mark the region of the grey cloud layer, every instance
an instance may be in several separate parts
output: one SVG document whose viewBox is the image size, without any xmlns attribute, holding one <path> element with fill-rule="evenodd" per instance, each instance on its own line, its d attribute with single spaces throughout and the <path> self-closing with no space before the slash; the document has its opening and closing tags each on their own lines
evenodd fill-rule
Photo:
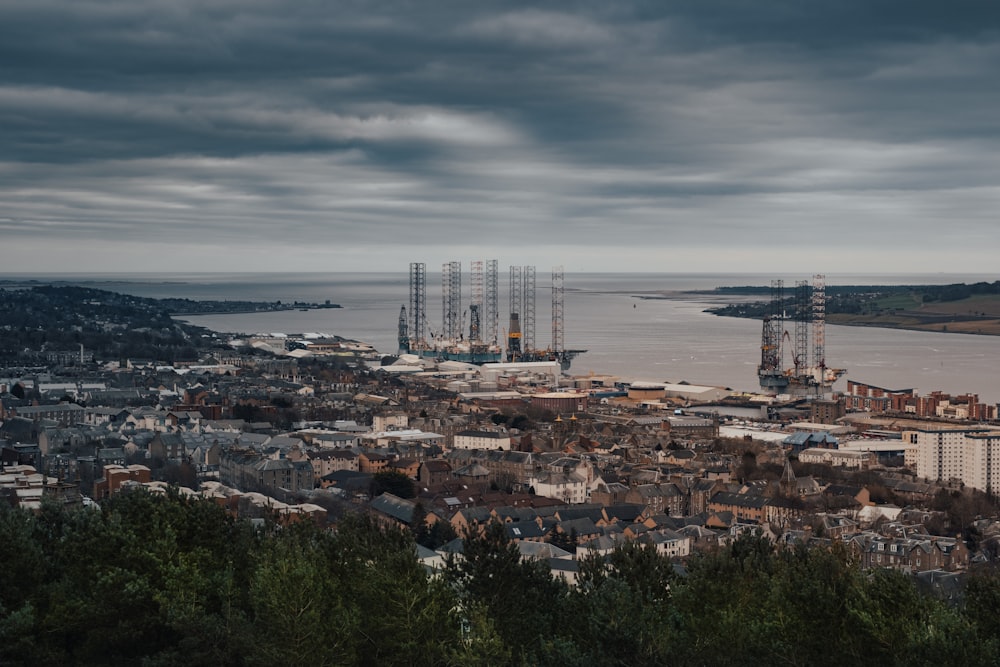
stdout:
<svg viewBox="0 0 1000 667">
<path fill-rule="evenodd" d="M 283 244 L 292 258 L 296 241 L 342 253 L 348 268 L 381 268 L 360 253 L 378 247 L 384 263 L 481 243 L 515 252 L 526 244 L 568 254 L 554 262 L 593 268 L 610 246 L 622 248 L 623 268 L 662 269 L 656 247 L 684 267 L 754 269 L 762 257 L 830 250 L 824 261 L 878 261 L 861 244 L 912 244 L 888 270 L 909 268 L 909 258 L 951 248 L 965 255 L 945 270 L 982 269 L 996 247 L 994 213 L 1000 200 L 998 153 L 1000 18 L 992 3 L 849 2 L 555 3 L 540 8 L 528 4 L 214 1 L 80 2 L 37 0 L 0 6 L 0 271 L 23 267 L 25 254 L 55 235 L 86 247 L 94 263 L 157 242 L 179 250 L 197 242 L 256 252 Z M 748 266 L 717 267 L 705 262 L 739 260 Z"/>
</svg>

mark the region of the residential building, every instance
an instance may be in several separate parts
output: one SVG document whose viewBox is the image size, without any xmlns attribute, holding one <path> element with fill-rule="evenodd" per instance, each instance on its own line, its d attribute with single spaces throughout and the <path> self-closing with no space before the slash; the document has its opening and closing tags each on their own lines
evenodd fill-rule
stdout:
<svg viewBox="0 0 1000 667">
<path fill-rule="evenodd" d="M 315 488 L 313 467 L 308 460 L 293 461 L 283 457 L 275 458 L 266 458 L 254 449 L 242 449 L 232 448 L 221 455 L 219 465 L 220 481 L 224 484 L 246 491 L 275 491 L 282 489 L 293 492 Z"/>
<path fill-rule="evenodd" d="M 359 472 L 359 455 L 350 449 L 324 449 L 317 451 L 309 451 L 308 456 L 309 461 L 313 468 L 314 474 L 317 480 L 335 471 L 344 470 Z"/>
<path fill-rule="evenodd" d="M 535 494 L 551 498 L 555 498 L 571 504 L 578 504 L 587 502 L 587 481 L 585 477 L 576 472 L 567 474 L 562 473 L 548 472 L 532 478 L 528 483 L 534 490 Z"/>
<path fill-rule="evenodd" d="M 661 529 L 648 532 L 639 537 L 638 541 L 647 543 L 653 545 L 657 552 L 665 556 L 672 558 L 685 558 L 690 555 L 692 541 L 690 537 L 681 533 L 668 529 Z"/>
<path fill-rule="evenodd" d="M 407 429 L 409 425 L 409 420 L 407 415 L 402 412 L 392 412 L 388 413 L 378 414 L 373 416 L 372 431 L 378 432 Z"/>
<path fill-rule="evenodd" d="M 477 450 L 511 450 L 511 436 L 506 431 L 464 430 L 454 434 L 452 447 L 456 449 Z"/>
<path fill-rule="evenodd" d="M 763 523 L 767 516 L 766 508 L 769 500 L 763 496 L 748 494 L 739 494 L 728 492 L 717 492 L 709 501 L 709 511 L 714 513 L 731 512 L 736 520 L 743 523 Z"/>
<path fill-rule="evenodd" d="M 665 514 L 675 517 L 683 516 L 686 512 L 688 501 L 687 495 L 674 483 L 664 483 L 660 484 L 640 484 L 632 487 L 625 497 L 624 502 L 644 506 L 644 514 L 650 515 L 657 514 Z"/>
<path fill-rule="evenodd" d="M 965 449 L 963 459 L 963 466 L 964 470 L 962 480 L 966 485 L 990 494 L 996 494 L 1000 489 L 1000 431 L 990 433 L 968 433 L 965 438 Z"/>
<path fill-rule="evenodd" d="M 392 472 L 396 472 L 415 480 L 420 469 L 421 461 L 411 458 L 397 458 L 390 462 L 387 469 Z"/>
<path fill-rule="evenodd" d="M 847 385 L 847 392 L 844 397 L 846 409 L 851 410 L 878 413 L 891 411 L 896 412 L 904 412 L 907 404 L 917 395 L 914 389 L 901 389 L 893 390 L 848 380 Z"/>
<path fill-rule="evenodd" d="M 94 499 L 99 500 L 113 495 L 118 492 L 129 483 L 142 484 L 151 482 L 151 472 L 148 467 L 140 465 L 123 466 L 119 465 L 106 465 L 103 470 L 103 477 L 94 483 Z"/>
<path fill-rule="evenodd" d="M 851 538 L 849 543 L 859 556 L 861 567 L 865 569 L 878 568 L 890 568 L 910 572 L 917 572 L 929 570 L 953 570 L 964 569 L 968 564 L 968 551 L 960 539 L 928 536 L 918 536 L 905 538 L 884 536 L 873 533 L 860 533 Z"/>
<path fill-rule="evenodd" d="M 928 480 L 946 482 L 957 481 L 976 489 L 990 493 L 1000 490 L 1000 432 L 982 428 L 955 430 L 926 430 L 904 431 L 903 440 L 918 445 L 916 475 Z"/>
<path fill-rule="evenodd" d="M 33 420 L 33 421 L 50 420 L 57 422 L 60 427 L 67 427 L 83 421 L 86 409 L 74 403 L 60 403 L 55 405 L 26 406 L 14 407 L 7 411 L 11 417 L 15 416 Z"/>
<path fill-rule="evenodd" d="M 541 466 L 532 452 L 509 451 L 494 451 L 486 453 L 483 464 L 490 472 L 491 481 L 495 482 L 502 488 L 514 485 L 521 485 L 526 489 L 536 472 Z"/>
<path fill-rule="evenodd" d="M 838 419 L 846 415 L 846 411 L 844 399 L 816 399 L 810 405 L 810 421 L 815 423 L 828 424 L 833 424 Z"/>
<path fill-rule="evenodd" d="M 426 487 L 445 483 L 449 481 L 453 478 L 452 471 L 452 467 L 447 461 L 441 460 L 429 460 L 421 463 L 418 472 L 417 478 L 421 485 Z M 488 473 L 483 469 L 483 473 Z"/>
<path fill-rule="evenodd" d="M 368 452 L 363 452 L 358 456 L 359 468 L 359 472 L 374 474 L 381 472 L 387 471 L 391 458 L 380 454 Z"/>
<path fill-rule="evenodd" d="M 149 442 L 149 454 L 151 459 L 162 461 L 180 462 L 187 454 L 186 447 L 186 443 L 183 437 L 176 433 L 166 433 L 160 432 Z"/>
</svg>

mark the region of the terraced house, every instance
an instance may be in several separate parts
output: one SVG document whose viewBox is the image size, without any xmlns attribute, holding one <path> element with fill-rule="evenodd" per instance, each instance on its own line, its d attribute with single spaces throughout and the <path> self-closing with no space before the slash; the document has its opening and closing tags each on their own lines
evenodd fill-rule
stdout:
<svg viewBox="0 0 1000 667">
<path fill-rule="evenodd" d="M 931 570 L 958 570 L 966 568 L 968 564 L 968 550 L 961 540 L 936 536 L 892 537 L 866 532 L 853 536 L 849 543 L 859 557 L 862 568 L 890 568 L 910 572 L 917 572 Z"/>
</svg>

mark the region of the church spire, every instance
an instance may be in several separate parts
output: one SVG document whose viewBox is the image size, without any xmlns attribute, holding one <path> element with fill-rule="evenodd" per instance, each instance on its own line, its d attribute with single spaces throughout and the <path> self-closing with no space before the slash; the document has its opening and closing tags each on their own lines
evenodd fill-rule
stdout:
<svg viewBox="0 0 1000 667">
<path fill-rule="evenodd" d="M 785 495 L 793 496 L 798 494 L 797 487 L 797 479 L 792 468 L 790 459 L 786 457 L 784 469 L 780 479 L 780 488 Z"/>
</svg>

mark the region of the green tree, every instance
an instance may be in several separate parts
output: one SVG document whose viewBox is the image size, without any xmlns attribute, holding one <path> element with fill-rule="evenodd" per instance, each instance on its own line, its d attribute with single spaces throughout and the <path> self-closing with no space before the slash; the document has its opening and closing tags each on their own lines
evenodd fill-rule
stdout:
<svg viewBox="0 0 1000 667">
<path fill-rule="evenodd" d="M 510 428 L 516 430 L 526 430 L 531 428 L 532 423 L 529 417 L 523 414 L 517 414 L 512 417 L 508 423 Z"/>
<path fill-rule="evenodd" d="M 488 523 L 480 535 L 470 530 L 464 536 L 463 558 L 449 562 L 445 577 L 457 589 L 464 607 L 480 605 L 497 634 L 512 651 L 512 659 L 516 662 L 537 663 L 546 659 L 547 652 L 554 649 L 552 642 L 562 628 L 568 591 L 565 583 L 552 577 L 547 563 L 535 560 L 522 560 L 517 546 L 508 539 L 504 526 L 496 521 Z"/>
<path fill-rule="evenodd" d="M 267 631 L 254 632 L 250 664 L 269 665 L 287 664 L 336 665 L 357 664 L 354 640 L 359 626 L 357 614 L 343 603 L 342 595 L 316 555 L 314 543 L 290 536 L 277 536 L 268 542 L 260 555 L 250 586 L 250 604 L 253 627 Z"/>
<path fill-rule="evenodd" d="M 760 605 L 768 597 L 773 567 L 772 546 L 765 537 L 755 534 L 745 534 L 717 552 L 693 554 L 688 563 L 688 576 L 672 587 L 676 622 L 673 631 L 678 639 L 674 644 L 678 660 L 683 664 L 743 665 L 748 662 L 765 664 L 769 654 L 760 625 L 766 619 Z"/>
<path fill-rule="evenodd" d="M 860 590 L 858 569 L 841 546 L 836 544 L 832 549 L 801 547 L 780 549 L 775 556 L 768 596 L 761 601 L 763 619 L 759 625 L 762 639 L 769 646 L 770 660 L 791 665 L 817 665 L 830 664 L 832 660 L 844 660 L 855 665 L 869 655 L 866 649 L 867 638 L 848 610 L 859 601 Z"/>
<path fill-rule="evenodd" d="M 3 584 L 0 588 L 0 663 L 13 664 L 34 654 L 36 615 L 34 593 L 44 584 L 44 572 L 40 565 L 45 562 L 44 553 L 34 535 L 34 521 L 31 515 L 18 509 L 12 509 L 5 503 L 0 503 L 0 561 L 3 565 Z"/>
<path fill-rule="evenodd" d="M 415 507 L 411 527 L 415 541 L 422 546 L 431 549 L 436 549 L 453 540 L 457 537 L 456 531 L 447 520 L 437 520 L 427 521 L 427 514 L 419 500 Z"/>
<path fill-rule="evenodd" d="M 583 620 L 573 626 L 576 633 L 574 642 L 584 650 L 590 665 L 658 665 L 672 660 L 670 626 L 673 610 L 670 590 L 675 578 L 672 561 L 657 552 L 653 545 L 630 541 L 617 546 L 607 557 L 589 556 L 581 560 L 577 587 L 571 594 L 572 616 Z"/>
<path fill-rule="evenodd" d="M 578 536 L 575 526 L 570 533 L 556 531 L 552 531 L 549 541 L 552 545 L 571 553 L 575 554 L 578 544 Z"/>
<path fill-rule="evenodd" d="M 345 602 L 358 620 L 357 633 L 359 640 L 357 651 L 358 664 L 385 665 L 409 665 L 415 660 L 428 665 L 446 664 L 459 642 L 460 630 L 457 601 L 453 591 L 439 578 L 429 579 L 415 558 L 414 543 L 410 534 L 392 527 L 380 526 L 368 517 L 348 516 L 339 524 L 335 537 L 325 543 L 327 570 L 335 580 L 335 585 L 345 595 Z"/>
<path fill-rule="evenodd" d="M 412 535 L 416 543 L 423 545 L 427 540 L 429 529 L 427 523 L 427 514 L 426 510 L 421 502 L 417 501 L 415 504 L 409 528 Z"/>
<path fill-rule="evenodd" d="M 1000 656 L 1000 615 L 996 614 L 1000 606 L 1000 573 L 994 569 L 984 569 L 971 574 L 965 584 L 964 597 L 965 601 L 962 616 L 973 630 L 978 644 L 995 656 Z"/>
<path fill-rule="evenodd" d="M 144 659 L 152 664 L 172 664 L 171 657 L 183 650 L 185 664 L 235 664 L 224 659 L 238 638 L 235 623 L 244 604 L 241 593 L 247 589 L 248 556 L 254 549 L 249 523 L 232 521 L 218 506 L 206 501 L 187 501 L 175 495 L 163 497 L 132 490 L 105 501 L 100 510 L 85 509 L 70 512 L 55 506 L 44 507 L 36 522 L 36 539 L 47 556 L 44 562 L 45 583 L 37 595 L 38 636 L 45 636 L 34 657 L 38 663 L 135 664 Z M 234 649 L 230 657 L 241 655 Z M 225 585 L 225 576 L 233 581 Z"/>
<path fill-rule="evenodd" d="M 47 527 L 54 529 L 53 539 L 46 547 L 52 579 L 47 587 L 48 599 L 41 608 L 40 633 L 47 638 L 48 659 L 80 664 L 135 664 L 141 657 L 157 650 L 174 639 L 171 633 L 161 631 L 153 593 L 159 581 L 155 553 L 174 540 L 172 534 L 159 535 L 153 544 L 143 541 L 130 524 L 114 513 L 103 510 L 99 512 L 71 512 L 62 517 L 48 516 L 54 523 Z"/>
</svg>

